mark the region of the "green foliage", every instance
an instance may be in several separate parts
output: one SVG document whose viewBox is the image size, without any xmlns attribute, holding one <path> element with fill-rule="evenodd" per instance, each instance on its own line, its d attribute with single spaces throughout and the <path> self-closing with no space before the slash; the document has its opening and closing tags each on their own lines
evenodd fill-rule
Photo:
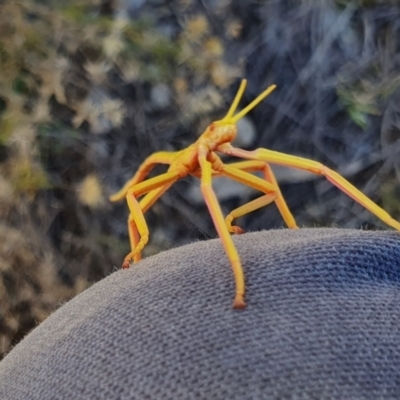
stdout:
<svg viewBox="0 0 400 400">
<path fill-rule="evenodd" d="M 342 83 L 337 86 L 337 93 L 340 101 L 345 108 L 349 116 L 353 121 L 357 125 L 363 129 L 367 128 L 369 115 L 380 115 L 380 109 L 379 105 L 381 101 L 385 99 L 393 93 L 400 87 L 400 80 L 397 76 L 391 79 L 381 80 L 376 79 L 373 75 L 368 79 L 360 79 L 350 85 Z"/>
<path fill-rule="evenodd" d="M 6 145 L 15 128 L 15 123 L 11 118 L 7 118 L 7 117 L 3 115 L 0 119 L 0 145 Z"/>
<path fill-rule="evenodd" d="M 358 92 L 352 88 L 347 90 L 340 88 L 337 90 L 340 101 L 346 109 L 349 116 L 353 121 L 357 125 L 363 129 L 366 129 L 368 122 L 368 115 L 378 115 L 379 111 L 376 104 L 376 100 L 368 93 Z"/>
<path fill-rule="evenodd" d="M 17 162 L 12 171 L 12 185 L 15 191 L 19 193 L 35 194 L 38 190 L 50 188 L 50 184 L 47 177 L 42 168 L 29 162 Z"/>
</svg>

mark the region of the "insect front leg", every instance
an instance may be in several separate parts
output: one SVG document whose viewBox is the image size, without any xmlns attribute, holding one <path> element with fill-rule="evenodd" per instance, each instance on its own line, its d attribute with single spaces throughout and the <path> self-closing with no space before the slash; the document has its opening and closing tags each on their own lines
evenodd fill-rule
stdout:
<svg viewBox="0 0 400 400">
<path fill-rule="evenodd" d="M 128 223 L 128 228 L 131 246 L 131 251 L 125 258 L 122 265 L 123 269 L 129 268 L 130 264 L 132 260 L 136 261 L 140 261 L 141 257 L 141 252 L 144 247 L 148 241 L 149 233 L 147 225 L 142 211 L 140 205 L 135 196 L 132 192 L 132 189 L 128 190 L 127 199 L 128 206 L 130 211 Z"/>
<path fill-rule="evenodd" d="M 165 164 L 170 165 L 182 151 L 175 152 L 157 152 L 147 157 L 144 161 L 139 167 L 137 171 L 131 179 L 127 181 L 123 187 L 119 191 L 109 197 L 110 201 L 115 202 L 121 200 L 125 198 L 129 189 L 135 185 L 143 181 L 151 171 L 157 164 Z"/>
<path fill-rule="evenodd" d="M 148 241 L 149 235 L 149 231 L 144 216 L 144 214 L 154 203 L 180 176 L 179 172 L 168 172 L 158 176 L 147 180 L 131 187 L 128 191 L 126 197 L 130 213 L 128 223 L 131 247 L 131 251 L 125 258 L 122 265 L 122 268 L 128 268 L 132 260 L 137 261 L 141 260 L 141 252 Z M 139 203 L 137 197 L 147 193 L 149 193 Z"/>
<path fill-rule="evenodd" d="M 130 243 L 131 253 L 129 254 L 132 254 L 137 247 L 138 244 L 140 240 L 140 236 L 134 217 L 132 213 L 129 213 L 128 220 L 128 231 Z M 142 252 L 138 251 L 130 258 L 135 262 L 139 262 L 142 258 L 141 253 Z M 128 268 L 129 266 L 130 261 L 129 259 L 128 263 L 123 262 L 123 268 Z"/>
<path fill-rule="evenodd" d="M 145 196 L 139 203 L 141 211 L 144 214 L 164 193 L 164 192 L 168 190 L 171 185 L 166 185 L 158 189 L 152 191 Z M 139 232 L 137 227 L 132 213 L 130 213 L 128 219 L 128 230 L 130 241 L 131 250 L 132 252 L 136 249 L 139 242 L 140 238 Z M 141 260 L 141 252 L 136 252 L 133 258 L 135 263 Z"/>
</svg>

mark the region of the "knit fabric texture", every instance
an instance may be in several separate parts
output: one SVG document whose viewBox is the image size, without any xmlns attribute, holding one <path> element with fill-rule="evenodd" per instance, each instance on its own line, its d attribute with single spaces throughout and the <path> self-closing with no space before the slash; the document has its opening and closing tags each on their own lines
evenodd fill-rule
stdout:
<svg viewBox="0 0 400 400">
<path fill-rule="evenodd" d="M 145 259 L 128 270 L 118 270 L 61 307 L 17 345 L 0 364 L 0 400 L 108 399 L 186 399 L 400 399 L 400 233 L 388 231 L 366 231 L 316 228 L 312 229 L 266 231 L 235 236 L 234 240 L 242 260 L 246 277 L 247 309 L 233 310 L 234 283 L 230 266 L 219 239 L 196 243 L 167 251 Z"/>
</svg>

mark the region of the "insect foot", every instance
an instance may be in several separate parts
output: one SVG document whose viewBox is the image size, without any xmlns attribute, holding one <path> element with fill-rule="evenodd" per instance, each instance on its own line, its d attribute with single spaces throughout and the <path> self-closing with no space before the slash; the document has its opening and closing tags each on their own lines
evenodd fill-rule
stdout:
<svg viewBox="0 0 400 400">
<path fill-rule="evenodd" d="M 243 297 L 243 294 L 236 294 L 233 304 L 233 308 L 236 309 L 244 309 L 246 306 L 246 304 Z"/>
</svg>

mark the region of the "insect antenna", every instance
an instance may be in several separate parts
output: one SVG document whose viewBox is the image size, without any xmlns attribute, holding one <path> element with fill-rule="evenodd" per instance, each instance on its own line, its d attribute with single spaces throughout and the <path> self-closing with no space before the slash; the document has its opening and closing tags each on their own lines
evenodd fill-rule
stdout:
<svg viewBox="0 0 400 400">
<path fill-rule="evenodd" d="M 235 116 L 231 116 L 230 118 L 230 122 L 234 124 L 236 123 L 249 112 L 254 108 L 266 97 L 276 88 L 276 85 L 271 85 L 258 96 L 248 105 L 237 114 Z M 238 94 L 240 93 L 241 86 L 239 89 Z M 231 107 L 232 109 L 232 106 L 236 104 L 234 102 Z M 236 101 L 236 99 L 237 95 L 235 99 Z"/>
<path fill-rule="evenodd" d="M 247 81 L 246 79 L 243 79 L 241 82 L 240 86 L 236 95 L 226 115 L 223 119 L 223 120 L 232 118 L 243 95 L 244 91 L 246 87 Z"/>
</svg>

